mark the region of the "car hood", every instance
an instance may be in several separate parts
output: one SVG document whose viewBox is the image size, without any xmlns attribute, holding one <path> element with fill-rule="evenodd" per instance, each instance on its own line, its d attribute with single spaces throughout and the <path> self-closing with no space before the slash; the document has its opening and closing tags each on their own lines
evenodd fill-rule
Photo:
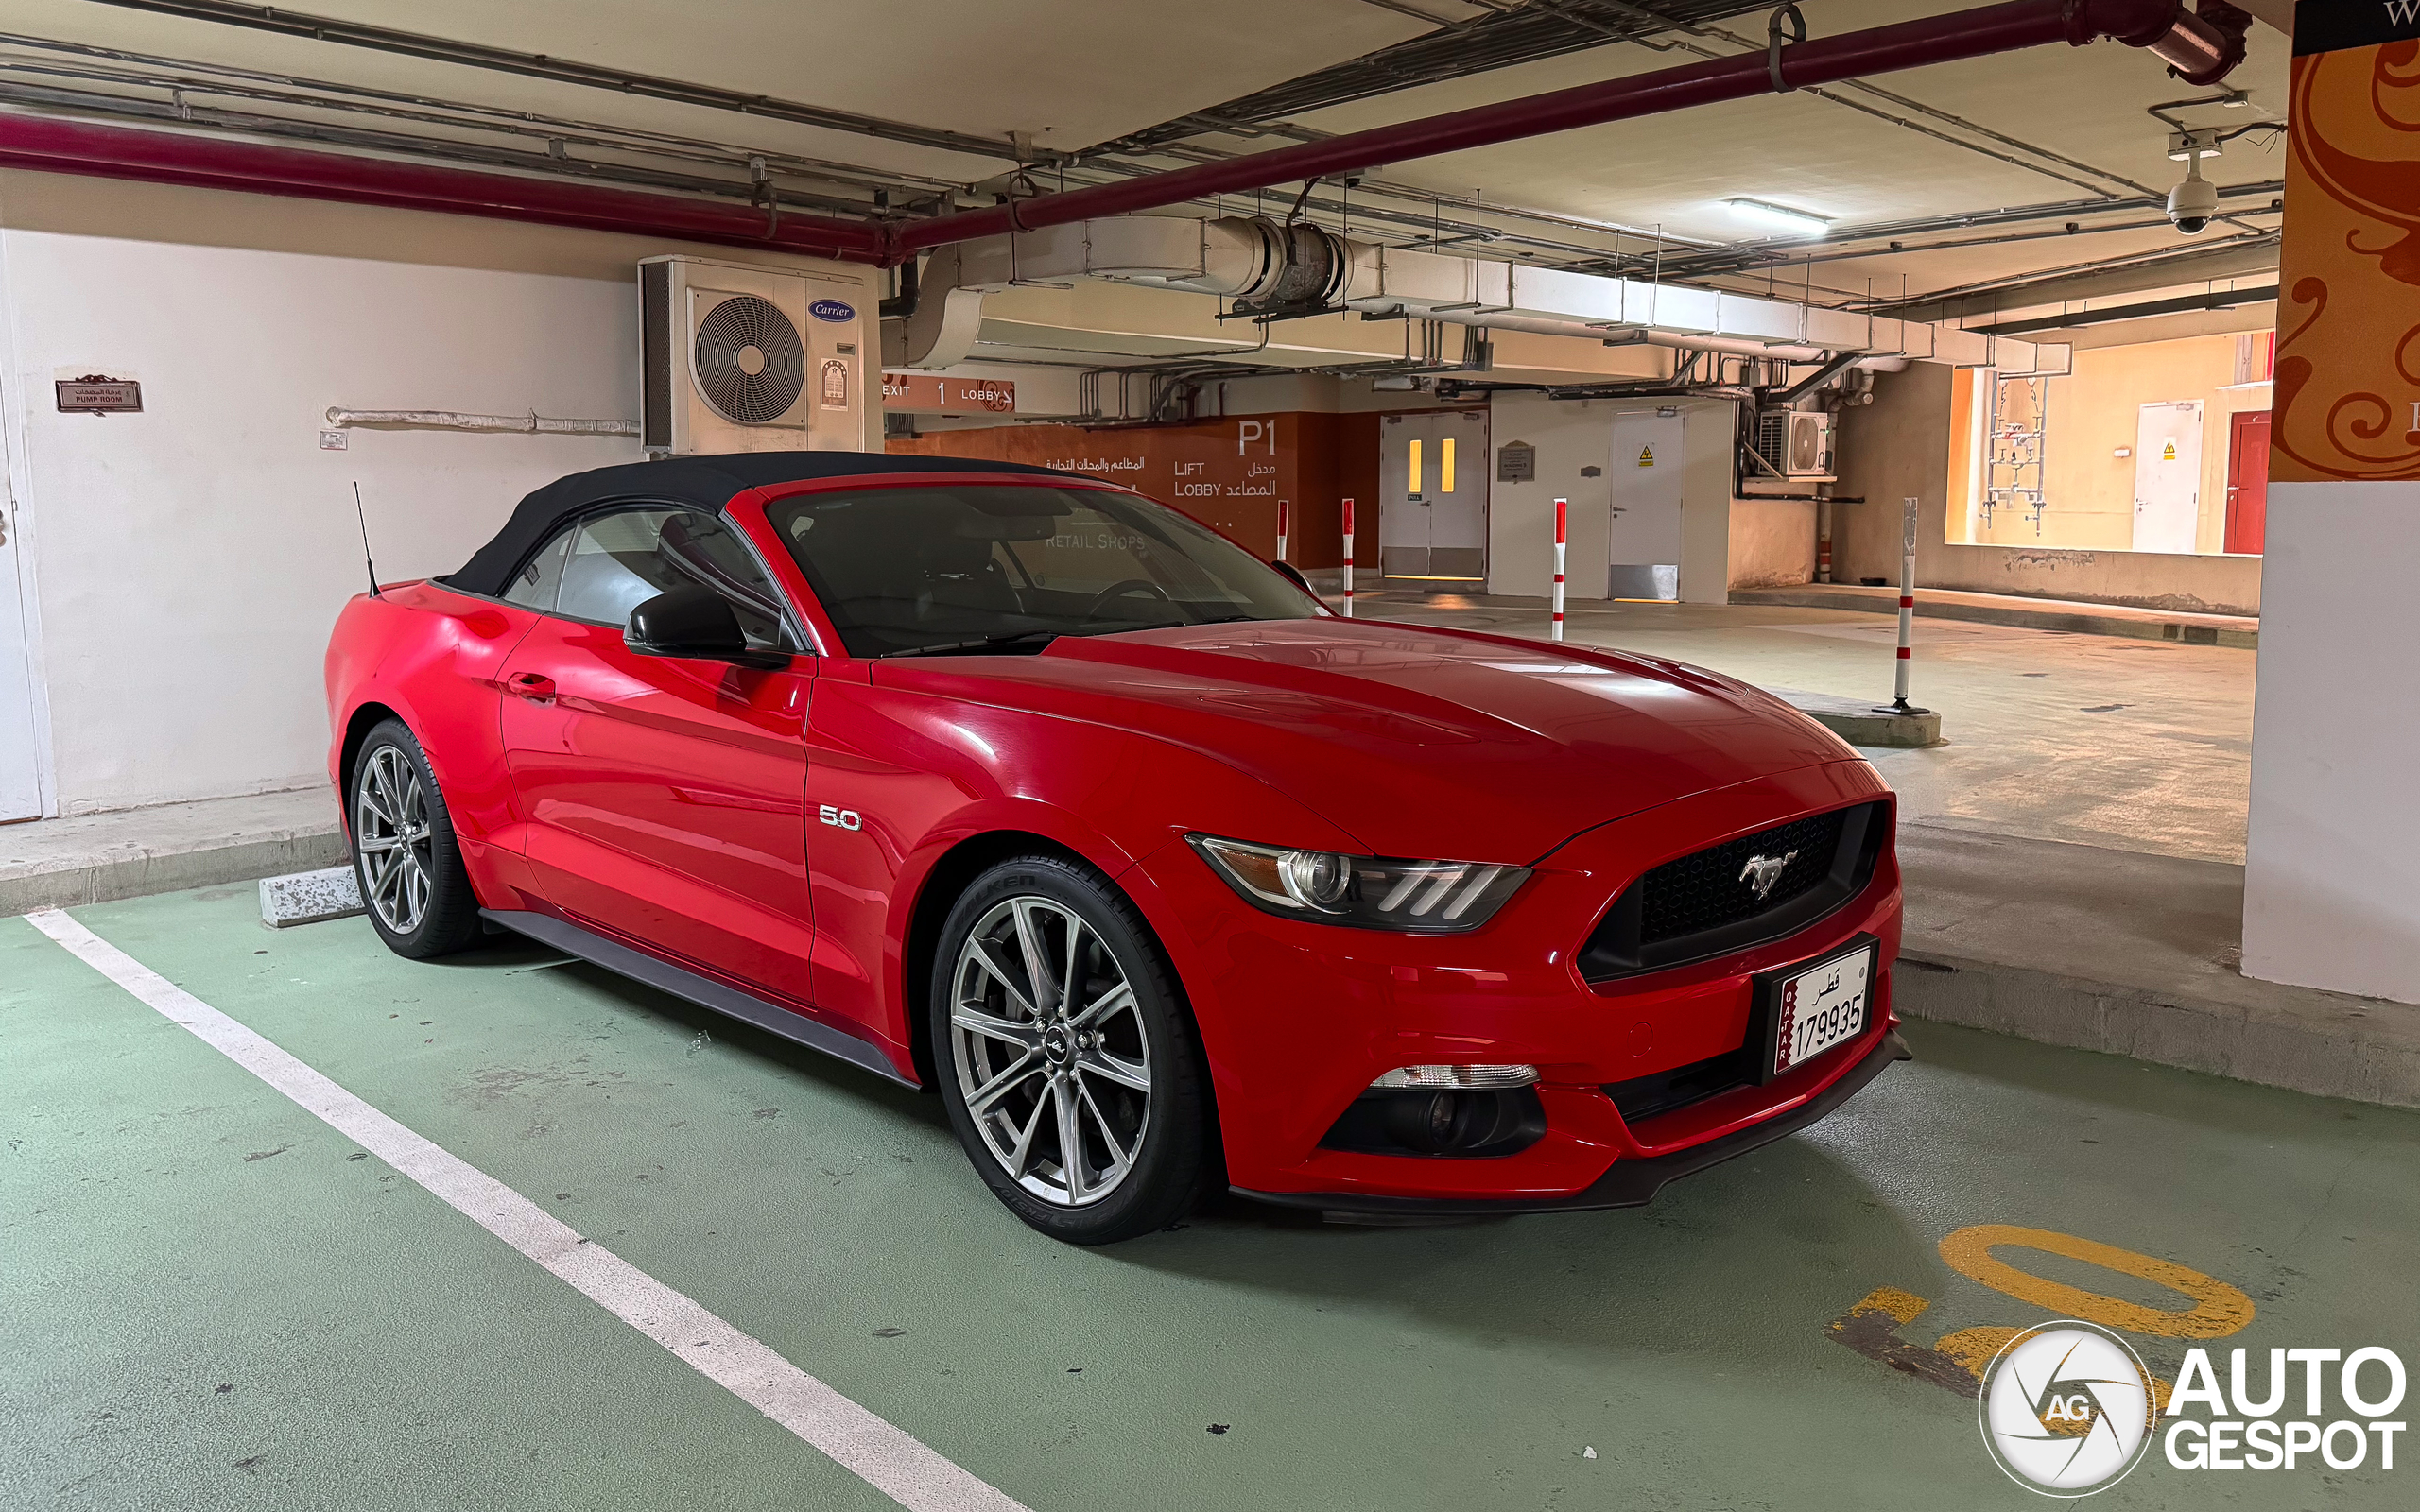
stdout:
<svg viewBox="0 0 2420 1512">
<path fill-rule="evenodd" d="M 1853 749 L 1774 697 L 1716 673 L 1659 659 L 1424 627 L 1326 618 L 1176 627 L 1099 637 L 1061 637 L 1038 656 L 907 659 L 877 662 L 878 681 L 1122 728 L 1209 754 L 1286 793 L 1381 855 L 1529 863 L 1582 831 L 1689 795 L 1820 763 L 1855 759 Z"/>
</svg>

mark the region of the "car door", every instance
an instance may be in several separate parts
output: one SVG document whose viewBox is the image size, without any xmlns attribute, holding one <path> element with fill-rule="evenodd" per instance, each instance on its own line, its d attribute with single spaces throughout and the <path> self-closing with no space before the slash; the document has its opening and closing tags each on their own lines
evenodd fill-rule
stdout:
<svg viewBox="0 0 2420 1512">
<path fill-rule="evenodd" d="M 527 817 L 527 857 L 541 896 L 574 920 L 669 954 L 736 983 L 802 1005 L 810 999 L 811 920 L 805 874 L 804 732 L 817 661 L 798 654 L 786 671 L 640 655 L 626 646 L 622 631 L 634 606 L 674 586 L 704 582 L 731 601 L 752 645 L 797 652 L 803 644 L 773 584 L 741 536 L 720 518 L 691 508 L 638 504 L 582 519 L 537 554 L 533 566 L 558 579 L 551 609 L 502 668 L 502 736 L 516 794 Z"/>
</svg>

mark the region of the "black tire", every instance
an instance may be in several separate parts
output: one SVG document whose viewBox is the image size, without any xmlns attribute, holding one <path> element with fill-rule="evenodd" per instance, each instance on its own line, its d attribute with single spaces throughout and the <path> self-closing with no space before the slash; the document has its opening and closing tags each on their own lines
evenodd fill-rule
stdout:
<svg viewBox="0 0 2420 1512">
<path fill-rule="evenodd" d="M 1130 901 L 1093 869 L 1055 856 L 1027 856 L 998 864 L 977 878 L 952 906 L 941 932 L 928 995 L 936 1080 L 956 1133 L 986 1186 L 1028 1225 L 1055 1239 L 1101 1246 L 1167 1227 L 1192 1207 L 1216 1165 L 1210 1096 L 1198 1033 L 1174 976 L 1147 924 Z M 969 941 L 980 930 L 994 945 L 1022 919 L 1033 920 L 1046 961 L 1040 993 L 1018 952 L 989 955 L 997 970 L 969 959 Z M 1072 1165 L 1063 1159 L 1063 1084 L 1080 1152 Z M 1028 1035 L 1017 990 L 1047 1001 Z M 1011 1143 L 1030 1115 L 1022 1157 L 994 1145 Z M 970 1109 L 970 1093 L 986 1099 L 981 1119 Z M 1127 1158 L 1122 1174 L 1109 1177 L 1120 1154 Z M 1020 1053 L 1033 1063 L 1020 1080 Z M 1063 969 L 1071 945 L 1080 965 Z M 1131 1084 L 1138 1067 L 1147 1093 Z M 1029 1160 L 1020 1176 L 1011 1161 Z"/>
<path fill-rule="evenodd" d="M 483 933 L 478 902 L 464 868 L 443 796 L 420 744 L 403 722 L 389 719 L 373 728 L 357 752 L 349 780 L 347 820 L 354 868 L 372 924 L 390 950 L 409 959 L 427 959 L 458 952 L 478 942 Z M 406 822 L 391 835 L 378 815 L 388 810 Z M 375 862 L 364 851 L 366 842 L 378 856 L 409 854 L 408 870 L 404 860 Z M 399 906 L 408 897 L 417 906 Z"/>
</svg>

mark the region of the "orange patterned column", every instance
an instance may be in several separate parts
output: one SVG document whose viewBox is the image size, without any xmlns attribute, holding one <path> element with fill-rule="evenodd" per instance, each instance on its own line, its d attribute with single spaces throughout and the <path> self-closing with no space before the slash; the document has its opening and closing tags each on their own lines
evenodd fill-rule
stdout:
<svg viewBox="0 0 2420 1512">
<path fill-rule="evenodd" d="M 2272 455 L 2247 863 L 2243 971 L 2250 976 L 2420 1003 L 2420 0 L 2305 0 L 2297 7 Z"/>
</svg>

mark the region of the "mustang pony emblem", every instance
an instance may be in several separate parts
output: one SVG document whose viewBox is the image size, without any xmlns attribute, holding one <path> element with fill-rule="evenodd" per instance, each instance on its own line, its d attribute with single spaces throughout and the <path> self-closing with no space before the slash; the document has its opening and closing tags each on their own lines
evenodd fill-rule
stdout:
<svg viewBox="0 0 2420 1512">
<path fill-rule="evenodd" d="M 1754 855 L 1745 864 L 1738 879 L 1748 883 L 1755 898 L 1760 902 L 1768 896 L 1780 878 L 1788 865 L 1798 852 L 1793 850 L 1775 857 Z"/>
</svg>

